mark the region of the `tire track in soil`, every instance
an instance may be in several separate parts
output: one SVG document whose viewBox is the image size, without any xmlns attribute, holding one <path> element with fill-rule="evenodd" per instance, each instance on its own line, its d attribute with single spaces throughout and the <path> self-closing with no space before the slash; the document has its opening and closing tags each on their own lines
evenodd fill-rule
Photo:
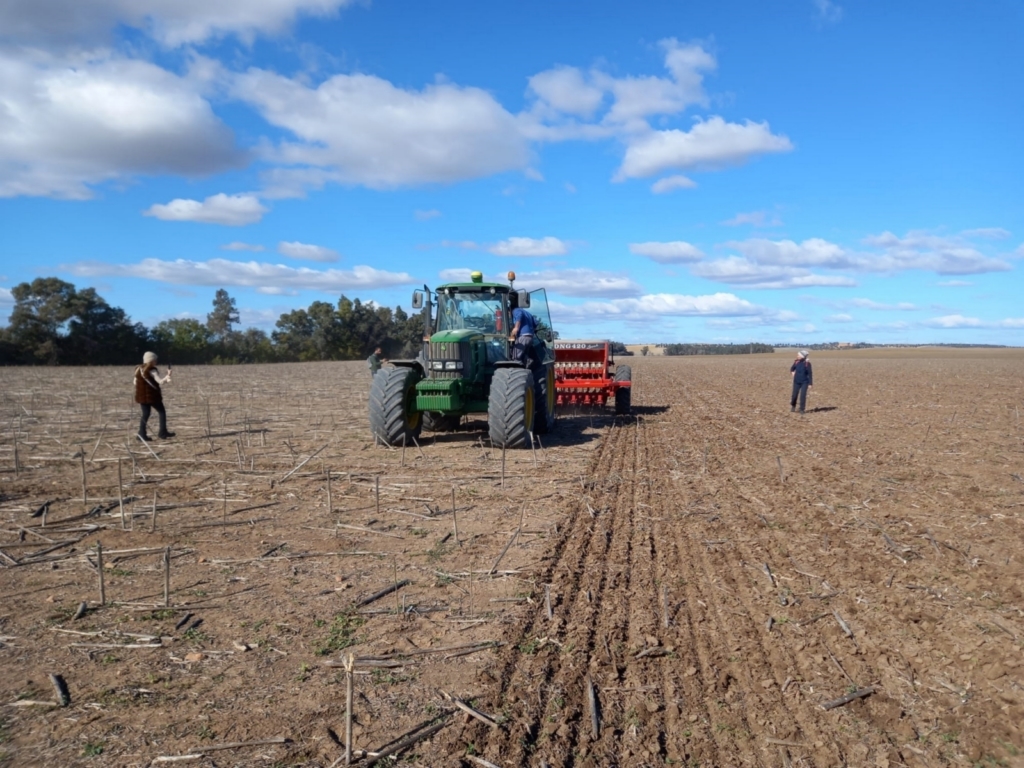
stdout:
<svg viewBox="0 0 1024 768">
<path fill-rule="evenodd" d="M 510 642 L 498 661 L 500 693 L 495 697 L 497 706 L 506 719 L 503 730 L 494 731 L 472 721 L 438 745 L 450 755 L 461 754 L 469 743 L 487 759 L 500 764 L 530 765 L 544 761 L 553 768 L 592 764 L 586 759 L 593 742 L 585 682 L 592 659 L 625 642 L 629 619 L 629 604 L 619 596 L 630 589 L 632 574 L 633 493 L 635 469 L 636 426 L 634 421 L 616 420 L 608 431 L 587 475 L 589 488 L 577 504 L 556 546 L 557 557 L 544 576 L 551 585 L 553 620 L 548 622 L 543 604 L 524 624 L 524 630 Z M 606 727 L 600 741 L 608 742 Z M 600 686 L 604 678 L 595 677 L 595 685 Z"/>
</svg>

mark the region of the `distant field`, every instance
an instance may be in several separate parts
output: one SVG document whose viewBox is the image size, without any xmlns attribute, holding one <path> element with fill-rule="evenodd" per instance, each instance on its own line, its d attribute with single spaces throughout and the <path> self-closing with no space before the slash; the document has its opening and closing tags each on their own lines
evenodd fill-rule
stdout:
<svg viewBox="0 0 1024 768">
<path fill-rule="evenodd" d="M 181 756 L 243 742 L 187 764 L 331 766 L 344 751 L 345 672 L 324 662 L 356 655 L 354 747 L 376 750 L 425 722 L 442 727 L 404 752 L 397 765 L 470 766 L 474 755 L 498 765 L 908 766 L 1019 764 L 1024 720 L 1024 350 L 924 348 L 812 352 L 816 383 L 804 417 L 788 412 L 790 350 L 753 356 L 632 357 L 635 415 L 565 414 L 540 449 L 506 453 L 490 449 L 482 419 L 399 451 L 374 446 L 365 420 L 369 376 L 362 362 L 178 369 L 165 397 L 175 440 L 144 446 L 132 438 L 137 421 L 128 368 L 65 370 L 0 368 L 0 584 L 0 706 L 0 740 L 0 765 L 147 766 L 159 756 Z M 63 674 L 72 693 L 69 707 L 56 709 L 47 673 Z M 494 728 L 456 709 L 441 689 L 497 721 Z M 102 541 L 107 605 L 100 607 L 95 547 Z M 164 606 L 164 547 L 171 547 L 170 607 Z M 827 710 L 821 705 L 870 686 L 872 693 Z M 126 497 L 124 527 L 118 502 L 118 458 Z M 51 499 L 45 526 L 30 514 Z M 399 589 L 359 605 L 397 582 Z M 280 737 L 289 744 L 247 744 Z"/>
</svg>

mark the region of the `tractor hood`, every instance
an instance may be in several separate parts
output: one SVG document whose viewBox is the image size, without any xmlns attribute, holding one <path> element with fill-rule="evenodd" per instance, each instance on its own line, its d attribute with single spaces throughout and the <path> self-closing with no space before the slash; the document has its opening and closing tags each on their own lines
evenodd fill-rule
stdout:
<svg viewBox="0 0 1024 768">
<path fill-rule="evenodd" d="M 479 331 L 472 329 L 452 329 L 438 332 L 432 335 L 430 339 L 431 343 L 457 343 L 465 341 L 483 340 L 484 336 Z"/>
</svg>

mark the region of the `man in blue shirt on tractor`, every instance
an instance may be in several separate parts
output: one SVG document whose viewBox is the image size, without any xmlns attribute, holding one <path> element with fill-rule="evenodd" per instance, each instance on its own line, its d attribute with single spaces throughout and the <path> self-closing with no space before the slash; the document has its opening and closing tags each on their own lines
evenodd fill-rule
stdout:
<svg viewBox="0 0 1024 768">
<path fill-rule="evenodd" d="M 534 359 L 533 346 L 533 338 L 536 333 L 536 320 L 530 312 L 518 306 L 518 295 L 514 292 L 510 292 L 509 301 L 512 312 L 513 327 L 509 338 L 514 344 L 512 352 L 512 358 L 522 363 L 525 367 L 532 368 Z"/>
</svg>

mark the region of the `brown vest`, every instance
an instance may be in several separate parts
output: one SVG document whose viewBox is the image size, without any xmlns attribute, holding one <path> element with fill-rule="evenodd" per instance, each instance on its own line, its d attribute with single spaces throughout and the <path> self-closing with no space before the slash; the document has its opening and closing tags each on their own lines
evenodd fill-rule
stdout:
<svg viewBox="0 0 1024 768">
<path fill-rule="evenodd" d="M 158 405 L 162 404 L 162 394 L 159 384 L 154 381 L 153 375 L 156 371 L 156 364 L 148 363 L 136 367 L 134 379 L 135 389 L 135 402 L 141 404 Z"/>
</svg>

